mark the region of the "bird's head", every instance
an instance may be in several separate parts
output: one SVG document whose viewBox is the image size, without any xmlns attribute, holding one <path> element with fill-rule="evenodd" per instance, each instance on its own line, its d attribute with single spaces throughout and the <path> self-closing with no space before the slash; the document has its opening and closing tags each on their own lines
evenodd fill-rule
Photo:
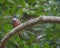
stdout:
<svg viewBox="0 0 60 48">
<path fill-rule="evenodd" d="M 14 22 L 18 20 L 18 17 L 17 16 L 13 16 L 12 19 L 13 23 Z"/>
</svg>

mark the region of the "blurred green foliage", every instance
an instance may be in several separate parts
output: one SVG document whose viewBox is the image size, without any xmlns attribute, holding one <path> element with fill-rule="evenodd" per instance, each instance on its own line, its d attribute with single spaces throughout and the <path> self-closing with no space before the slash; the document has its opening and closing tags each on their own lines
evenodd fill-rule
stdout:
<svg viewBox="0 0 60 48">
<path fill-rule="evenodd" d="M 6 33 L 7 33 L 12 29 L 13 29 L 11 21 L 11 17 L 14 15 L 18 16 L 21 21 L 21 22 L 25 22 L 27 18 L 27 20 L 28 20 L 33 17 L 33 18 L 44 15 L 49 16 L 60 16 L 60 1 L 58 0 L 1 0 L 0 3 L 0 41 L 3 37 L 3 35 L 4 37 Z M 29 30 L 26 31 L 25 29 L 24 31 L 28 32 L 27 33 L 29 38 L 26 40 L 27 36 L 26 38 L 24 34 L 23 36 L 23 40 L 21 39 L 19 39 L 18 35 L 15 35 L 11 38 L 10 39 L 7 44 L 6 47 L 9 48 L 56 48 L 60 47 L 60 24 L 52 24 L 48 23 L 46 24 L 39 24 L 33 27 Z M 45 34 L 47 35 L 45 37 L 38 39 L 40 40 L 35 40 L 37 36 L 41 35 L 42 33 L 42 35 Z"/>
</svg>

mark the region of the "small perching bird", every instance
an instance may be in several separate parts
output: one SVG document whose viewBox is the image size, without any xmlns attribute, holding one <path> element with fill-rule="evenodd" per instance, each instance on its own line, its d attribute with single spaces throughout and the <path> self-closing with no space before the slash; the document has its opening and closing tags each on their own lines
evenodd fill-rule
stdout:
<svg viewBox="0 0 60 48">
<path fill-rule="evenodd" d="M 15 16 L 13 16 L 12 19 L 12 24 L 14 28 L 21 24 L 21 23 L 17 17 Z"/>
<path fill-rule="evenodd" d="M 21 23 L 18 18 L 19 17 L 13 16 L 11 20 L 12 20 L 12 24 L 13 28 L 14 28 L 21 24 Z M 18 34 L 20 39 L 22 39 L 22 36 L 19 32 Z"/>
<path fill-rule="evenodd" d="M 14 16 L 12 18 L 12 24 L 13 28 L 14 28 L 21 24 L 20 19 L 19 21 L 18 17 Z M 27 37 L 28 37 L 27 33 L 26 32 L 22 33 L 24 34 L 18 33 L 20 39 L 23 39 L 23 35 Z"/>
</svg>

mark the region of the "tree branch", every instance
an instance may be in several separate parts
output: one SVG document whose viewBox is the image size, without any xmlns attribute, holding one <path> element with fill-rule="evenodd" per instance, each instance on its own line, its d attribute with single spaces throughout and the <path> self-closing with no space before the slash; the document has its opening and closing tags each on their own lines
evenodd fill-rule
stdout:
<svg viewBox="0 0 60 48">
<path fill-rule="evenodd" d="M 32 26 L 39 23 L 60 23 L 60 17 L 52 16 L 40 16 L 40 17 L 32 19 L 20 25 L 13 29 L 5 35 L 2 39 L 0 43 L 0 48 L 5 48 L 5 46 L 7 42 L 9 39 L 10 38 L 15 34 L 18 34 L 16 33 L 20 32 L 25 29 L 30 28 L 30 26 Z"/>
</svg>

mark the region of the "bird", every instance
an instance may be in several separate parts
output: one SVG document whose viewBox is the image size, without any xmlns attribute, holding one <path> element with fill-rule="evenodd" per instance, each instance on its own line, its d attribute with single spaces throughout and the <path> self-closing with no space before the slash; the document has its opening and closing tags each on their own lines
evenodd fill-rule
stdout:
<svg viewBox="0 0 60 48">
<path fill-rule="evenodd" d="M 13 28 L 14 28 L 21 24 L 21 23 L 17 16 L 13 16 L 12 19 L 11 18 Z M 23 39 L 22 36 L 22 34 L 18 33 L 19 38 L 22 39 Z"/>
<path fill-rule="evenodd" d="M 11 20 L 12 20 L 12 24 L 13 28 L 14 28 L 21 24 L 21 22 L 18 18 L 17 16 L 13 16 Z M 18 35 L 20 39 L 24 40 L 23 36 L 24 36 L 28 37 L 27 33 L 25 31 L 22 35 L 19 31 Z M 25 35 L 23 35 L 23 34 L 24 34 Z"/>
<path fill-rule="evenodd" d="M 21 24 L 21 23 L 18 18 L 17 16 L 13 16 L 12 19 L 12 24 L 13 28 L 14 28 Z"/>
</svg>

